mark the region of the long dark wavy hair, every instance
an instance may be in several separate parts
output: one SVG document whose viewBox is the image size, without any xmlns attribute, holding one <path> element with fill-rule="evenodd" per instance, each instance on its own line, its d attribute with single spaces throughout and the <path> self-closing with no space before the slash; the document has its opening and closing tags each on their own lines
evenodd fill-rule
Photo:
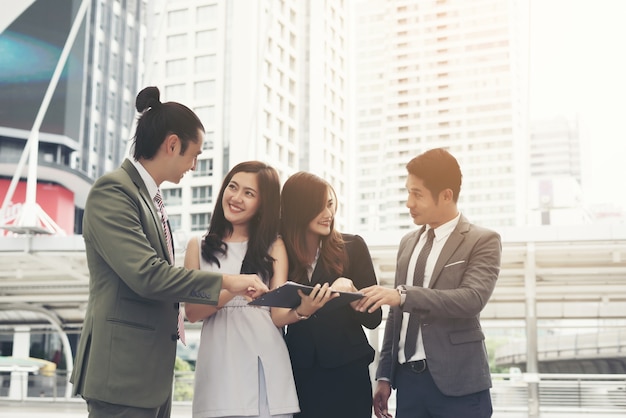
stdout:
<svg viewBox="0 0 626 418">
<path fill-rule="evenodd" d="M 328 192 L 330 191 L 336 201 L 336 193 L 330 184 L 323 179 L 311 173 L 305 172 L 297 172 L 288 178 L 282 189 L 281 198 L 281 235 L 287 250 L 289 262 L 289 279 L 301 283 L 308 284 L 307 267 L 309 263 L 306 236 L 306 232 L 310 222 L 326 208 L 328 200 Z M 335 230 L 334 216 L 333 218 L 330 235 L 321 237 L 320 258 L 330 273 L 341 275 L 348 262 L 345 252 L 345 245 L 341 234 Z"/>
<path fill-rule="evenodd" d="M 220 265 L 217 254 L 227 254 L 228 246 L 224 239 L 232 234 L 233 226 L 225 217 L 222 202 L 225 190 L 235 174 L 242 172 L 256 174 L 258 183 L 260 203 L 256 213 L 250 220 L 248 227 L 249 234 L 247 251 L 242 264 L 241 273 L 258 274 L 267 285 L 273 274 L 273 264 L 274 260 L 269 254 L 269 249 L 278 236 L 280 209 L 280 181 L 277 171 L 272 167 L 260 161 L 246 161 L 238 164 L 231 169 L 223 181 L 210 222 L 209 229 L 203 239 L 201 249 L 202 257 L 208 262 Z"/>
</svg>

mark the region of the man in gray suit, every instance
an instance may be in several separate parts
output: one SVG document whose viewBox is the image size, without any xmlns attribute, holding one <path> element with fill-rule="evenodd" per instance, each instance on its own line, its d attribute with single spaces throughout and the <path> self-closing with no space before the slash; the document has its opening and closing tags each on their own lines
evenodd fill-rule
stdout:
<svg viewBox="0 0 626 418">
<path fill-rule="evenodd" d="M 205 129 L 196 115 L 188 108 L 176 102 L 161 103 L 157 87 L 148 87 L 139 93 L 136 103 L 137 110 L 142 113 L 138 121 L 134 145 L 134 158 L 125 160 L 121 167 L 99 178 L 90 190 L 83 220 L 83 234 L 90 277 L 89 298 L 71 380 L 75 395 L 80 394 L 86 400 L 90 418 L 109 417 L 158 418 L 170 416 L 173 373 L 177 342 L 181 329 L 179 325 L 179 301 L 217 305 L 221 288 L 254 298 L 269 290 L 256 275 L 224 275 L 175 267 L 172 236 L 159 187 L 163 181 L 178 183 L 186 172 L 195 169 L 197 156 L 201 153 Z"/>
<path fill-rule="evenodd" d="M 361 290 L 365 295 L 356 309 L 373 311 L 385 303 L 391 307 L 386 324 L 380 359 L 376 375 L 377 383 L 373 401 L 375 414 L 378 418 L 389 417 L 388 402 L 392 387 L 397 390 L 396 417 L 401 418 L 447 417 L 452 418 L 485 418 L 493 415 L 490 394 L 491 380 L 487 353 L 479 316 L 494 290 L 500 267 L 501 249 L 500 236 L 495 232 L 472 224 L 456 209 L 461 185 L 461 170 L 455 158 L 444 149 L 432 149 L 416 157 L 407 164 L 408 175 L 406 183 L 408 194 L 407 206 L 415 223 L 423 227 L 404 236 L 399 244 L 394 289 L 374 286 Z"/>
</svg>

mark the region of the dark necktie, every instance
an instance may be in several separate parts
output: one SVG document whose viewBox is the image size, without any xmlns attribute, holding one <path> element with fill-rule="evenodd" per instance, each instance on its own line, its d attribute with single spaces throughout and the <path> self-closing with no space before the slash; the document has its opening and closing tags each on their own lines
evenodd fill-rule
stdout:
<svg viewBox="0 0 626 418">
<path fill-rule="evenodd" d="M 412 285 L 415 287 L 423 287 L 424 279 L 424 275 L 426 262 L 431 251 L 434 239 L 434 229 L 430 228 L 427 232 L 427 239 L 417 258 L 414 272 Z M 417 339 L 419 327 L 419 322 L 418 315 L 411 313 L 409 318 L 405 343 L 405 357 L 407 362 L 416 352 Z"/>
<path fill-rule="evenodd" d="M 161 216 L 161 220 L 167 245 L 170 261 L 173 266 L 174 262 L 174 252 L 170 229 L 168 220 L 161 194 L 160 189 L 157 189 L 157 193 L 154 198 L 154 201 L 159 211 Z M 179 307 L 178 318 L 178 335 L 182 343 L 185 345 L 185 337 L 184 320 L 184 316 L 181 309 Z"/>
</svg>

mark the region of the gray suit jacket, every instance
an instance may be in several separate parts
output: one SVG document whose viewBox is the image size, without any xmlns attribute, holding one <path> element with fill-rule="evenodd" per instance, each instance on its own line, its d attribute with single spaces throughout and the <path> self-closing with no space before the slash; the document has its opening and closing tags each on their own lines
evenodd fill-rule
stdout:
<svg viewBox="0 0 626 418">
<path fill-rule="evenodd" d="M 130 161 L 125 160 L 120 168 L 99 178 L 90 190 L 83 219 L 83 233 L 90 278 L 89 298 L 82 333 L 78 346 L 71 381 L 74 385 L 74 394 L 111 403 L 146 408 L 153 408 L 162 405 L 171 393 L 177 337 L 178 301 L 211 304 L 217 303 L 221 286 L 221 274 L 188 270 L 171 266 L 161 221 L 146 187 L 139 174 Z"/>
<path fill-rule="evenodd" d="M 491 379 L 484 337 L 479 320 L 479 315 L 493 292 L 500 269 L 501 247 L 500 237 L 496 232 L 470 224 L 465 217 L 461 216 L 458 224 L 449 237 L 435 265 L 429 288 L 408 287 L 404 306 L 392 308 L 387 319 L 383 342 L 376 378 L 387 378 L 395 388 L 395 372 L 398 365 L 398 347 L 402 317 L 402 311 L 415 313 L 420 316 L 424 346 L 429 369 L 435 383 L 442 393 L 449 396 L 461 396 L 491 388 Z M 405 235 L 401 241 L 398 252 L 395 280 L 396 286 L 405 284 L 409 261 L 420 234 L 420 230 Z"/>
</svg>

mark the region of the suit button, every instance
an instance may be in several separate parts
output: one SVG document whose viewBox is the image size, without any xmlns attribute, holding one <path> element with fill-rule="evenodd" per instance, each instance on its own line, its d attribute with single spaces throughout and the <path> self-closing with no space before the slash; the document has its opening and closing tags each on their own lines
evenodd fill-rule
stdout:
<svg viewBox="0 0 626 418">
<path fill-rule="evenodd" d="M 171 337 L 172 341 L 177 341 L 178 337 L 177 334 L 172 334 Z"/>
</svg>

